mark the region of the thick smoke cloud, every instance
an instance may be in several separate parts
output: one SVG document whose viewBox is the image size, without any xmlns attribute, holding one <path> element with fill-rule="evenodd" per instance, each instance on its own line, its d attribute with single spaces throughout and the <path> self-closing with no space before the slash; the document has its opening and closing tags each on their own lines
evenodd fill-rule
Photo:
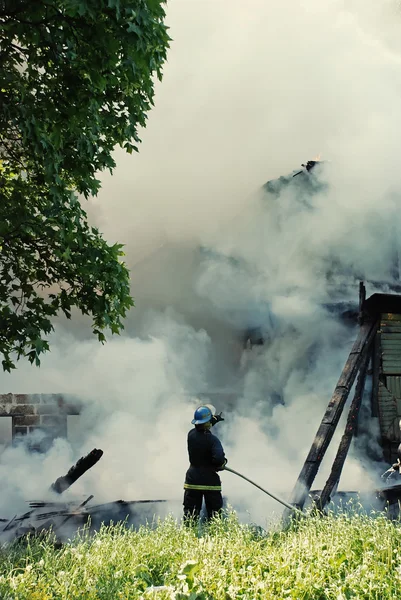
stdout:
<svg viewBox="0 0 401 600">
<path fill-rule="evenodd" d="M 79 396 L 86 402 L 75 447 L 60 441 L 43 459 L 9 449 L 1 458 L 1 469 L 8 484 L 4 511 L 11 498 L 21 500 L 43 489 L 79 455 L 97 445 L 105 451 L 104 459 L 70 493 L 82 494 L 87 489 L 101 499 L 168 498 L 178 515 L 186 462 L 186 432 L 200 393 L 225 392 L 227 421 L 219 426 L 231 465 L 272 490 L 286 494 L 292 488 L 355 336 L 355 329 L 340 323 L 324 306 L 332 300 L 356 300 L 358 278 L 381 283 L 370 284 L 369 293 L 395 277 L 392 269 L 400 227 L 399 192 L 401 185 L 398 161 L 401 118 L 401 47 L 398 38 L 398 2 L 388 1 L 379 6 L 372 1 L 285 2 L 228 0 L 172 0 L 167 11 L 173 41 L 163 82 L 157 86 L 156 105 L 150 116 L 138 157 L 116 152 L 118 166 L 113 177 L 104 176 L 102 192 L 87 205 L 90 216 L 110 240 L 125 242 L 136 305 L 127 321 L 126 335 L 102 347 L 82 334 L 82 319 L 68 325 L 59 322 L 51 351 L 38 371 L 22 363 L 16 373 L 0 376 L 1 392 L 61 392 Z M 262 183 L 286 173 L 319 154 L 330 161 L 318 175 L 324 184 L 306 204 L 299 200 L 295 186 L 284 188 L 276 200 L 259 191 Z M 228 499 L 241 510 L 249 510 L 251 519 L 263 519 L 275 506 L 229 473 L 222 475 Z M 344 471 L 341 487 L 364 489 L 376 483 L 377 464 L 368 468 L 354 449 Z M 267 344 L 243 351 L 244 331 L 261 325 Z M 337 436 L 316 484 L 323 484 L 338 441 Z M 369 444 L 375 447 L 375 423 L 365 433 Z M 327 278 L 335 264 L 335 277 Z"/>
</svg>

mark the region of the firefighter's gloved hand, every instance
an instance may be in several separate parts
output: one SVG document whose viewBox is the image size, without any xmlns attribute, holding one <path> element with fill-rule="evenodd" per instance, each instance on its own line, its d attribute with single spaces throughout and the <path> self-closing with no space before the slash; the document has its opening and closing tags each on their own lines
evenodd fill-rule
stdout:
<svg viewBox="0 0 401 600">
<path fill-rule="evenodd" d="M 220 467 L 216 468 L 216 471 L 220 471 L 224 470 L 227 463 L 227 459 L 226 458 L 224 462 Z"/>
<path fill-rule="evenodd" d="M 395 471 L 399 472 L 400 470 L 400 466 L 401 466 L 399 462 L 395 463 L 394 463 L 391 468 Z"/>
<path fill-rule="evenodd" d="M 219 422 L 224 421 L 224 418 L 222 417 L 222 413 L 221 413 L 214 415 L 211 420 L 212 426 L 218 423 Z"/>
</svg>

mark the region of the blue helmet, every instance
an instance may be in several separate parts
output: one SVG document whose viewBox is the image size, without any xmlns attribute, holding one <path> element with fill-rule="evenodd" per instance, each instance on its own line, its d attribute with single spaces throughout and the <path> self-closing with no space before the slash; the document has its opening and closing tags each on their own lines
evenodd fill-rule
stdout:
<svg viewBox="0 0 401 600">
<path fill-rule="evenodd" d="M 209 407 L 204 405 L 197 408 L 194 414 L 194 418 L 191 422 L 192 424 L 197 425 L 204 424 L 210 421 L 213 415 L 212 411 Z"/>
</svg>

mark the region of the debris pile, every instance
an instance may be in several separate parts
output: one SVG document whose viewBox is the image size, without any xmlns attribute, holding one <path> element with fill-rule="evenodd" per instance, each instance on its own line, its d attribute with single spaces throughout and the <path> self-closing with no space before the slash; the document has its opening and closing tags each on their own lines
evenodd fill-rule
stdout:
<svg viewBox="0 0 401 600">
<path fill-rule="evenodd" d="M 0 539 L 5 541 L 22 540 L 29 535 L 39 536 L 51 531 L 55 536 L 55 546 L 60 546 L 66 538 L 70 536 L 72 530 L 87 526 L 92 530 L 98 529 L 102 523 L 125 521 L 129 524 L 134 524 L 142 506 L 166 502 L 166 500 L 140 500 L 126 501 L 122 500 L 96 505 L 88 505 L 94 496 L 90 495 L 77 505 L 77 502 L 47 501 L 28 501 L 29 510 L 23 514 L 15 516 L 11 519 L 0 518 L 0 524 L 5 524 L 0 530 Z M 88 455 L 80 458 L 69 470 L 66 475 L 60 477 L 50 486 L 50 490 L 60 495 L 99 461 L 103 454 L 102 450 L 94 448 Z"/>
</svg>

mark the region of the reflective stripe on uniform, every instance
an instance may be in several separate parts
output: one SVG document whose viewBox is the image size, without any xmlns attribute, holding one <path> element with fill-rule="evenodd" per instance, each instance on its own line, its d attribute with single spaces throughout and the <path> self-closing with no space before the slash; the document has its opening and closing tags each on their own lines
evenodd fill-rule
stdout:
<svg viewBox="0 0 401 600">
<path fill-rule="evenodd" d="M 203 491 L 221 491 L 221 485 L 216 486 L 198 485 L 194 485 L 186 483 L 184 485 L 184 489 L 196 490 Z"/>
</svg>

